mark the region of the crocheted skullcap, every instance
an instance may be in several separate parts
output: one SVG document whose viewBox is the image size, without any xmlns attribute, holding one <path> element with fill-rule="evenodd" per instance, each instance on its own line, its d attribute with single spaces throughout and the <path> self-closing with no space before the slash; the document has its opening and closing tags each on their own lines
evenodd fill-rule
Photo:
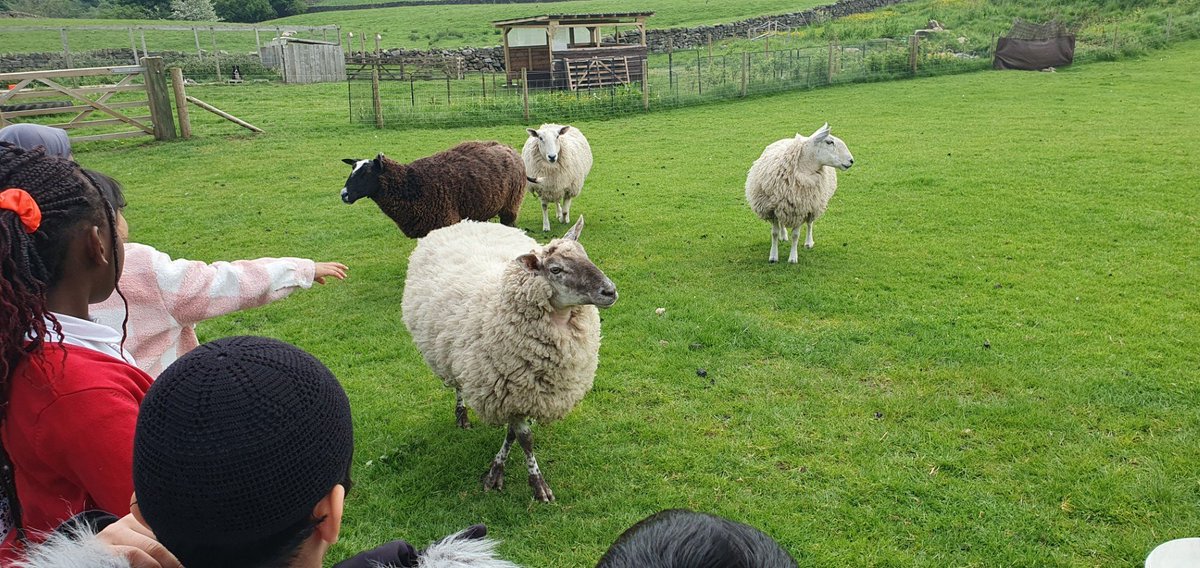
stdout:
<svg viewBox="0 0 1200 568">
<path fill-rule="evenodd" d="M 315 357 L 294 346 L 272 339 L 253 337 L 231 337 L 204 344 L 170 365 L 149 389 L 139 413 L 134 444 L 133 465 L 134 484 L 141 513 L 160 541 L 167 547 L 214 543 L 231 546 L 253 543 L 310 517 L 316 504 L 348 476 L 354 446 L 349 399 L 332 373 Z"/>
</svg>

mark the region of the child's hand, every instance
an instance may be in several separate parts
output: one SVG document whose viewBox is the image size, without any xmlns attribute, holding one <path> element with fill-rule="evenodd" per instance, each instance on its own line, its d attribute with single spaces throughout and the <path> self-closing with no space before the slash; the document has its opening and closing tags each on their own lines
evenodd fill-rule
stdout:
<svg viewBox="0 0 1200 568">
<path fill-rule="evenodd" d="M 326 278 L 331 277 L 341 280 L 346 279 L 348 267 L 338 262 L 317 262 L 315 266 L 314 282 L 321 284 L 325 284 Z"/>
</svg>

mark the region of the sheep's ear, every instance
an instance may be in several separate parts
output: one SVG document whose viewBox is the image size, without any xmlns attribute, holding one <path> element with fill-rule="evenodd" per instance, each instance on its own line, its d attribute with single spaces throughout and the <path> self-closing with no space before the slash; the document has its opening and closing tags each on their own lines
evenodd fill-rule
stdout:
<svg viewBox="0 0 1200 568">
<path fill-rule="evenodd" d="M 564 126 L 559 130 L 558 135 L 561 136 L 567 134 L 568 130 L 572 127 L 569 125 L 565 126 Z"/>
<path fill-rule="evenodd" d="M 529 133 L 530 137 L 536 138 L 540 138 L 537 130 L 531 128 L 527 128 L 527 132 Z"/>
<path fill-rule="evenodd" d="M 354 166 L 358 161 L 358 160 L 347 158 L 343 159 L 342 158 L 342 162 L 351 166 Z"/>
<path fill-rule="evenodd" d="M 534 253 L 528 253 L 517 257 L 516 260 L 524 266 L 527 271 L 534 272 L 538 272 L 541 268 L 541 261 Z"/>
<path fill-rule="evenodd" d="M 818 142 L 822 141 L 829 136 L 830 132 L 830 127 L 828 123 L 825 123 L 822 127 L 815 132 L 813 134 L 810 138 L 813 142 Z"/>
<path fill-rule="evenodd" d="M 568 240 L 578 241 L 584 226 L 584 219 L 583 215 L 579 215 L 576 222 L 566 234 L 561 238 Z"/>
<path fill-rule="evenodd" d="M 383 153 L 379 153 L 373 161 L 373 165 L 376 170 L 384 170 L 384 162 L 385 156 Z"/>
</svg>

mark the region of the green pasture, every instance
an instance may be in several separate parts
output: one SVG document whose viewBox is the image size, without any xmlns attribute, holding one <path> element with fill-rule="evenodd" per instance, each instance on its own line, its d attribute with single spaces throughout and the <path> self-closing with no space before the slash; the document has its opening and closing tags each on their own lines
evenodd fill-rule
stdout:
<svg viewBox="0 0 1200 568">
<path fill-rule="evenodd" d="M 992 72 L 836 87 L 576 125 L 590 137 L 597 163 L 572 211 L 588 219 L 582 243 L 620 289 L 620 301 L 603 314 L 604 341 L 594 389 L 565 421 L 534 426 L 537 454 L 558 502 L 532 503 L 520 459 L 512 460 L 504 493 L 483 493 L 478 480 L 503 439 L 500 427 L 454 428 L 453 397 L 425 367 L 400 320 L 400 304 L 408 254 L 414 246 L 369 200 L 347 207 L 337 197 L 349 169 L 339 159 L 385 153 L 405 162 L 471 138 L 523 144 L 524 126 L 391 132 L 348 123 L 345 85 L 192 87 L 191 93 L 267 130 L 258 137 L 193 109 L 197 137 L 191 141 L 94 143 L 77 148 L 77 159 L 126 183 L 132 238 L 181 257 L 208 260 L 285 255 L 344 261 L 351 278 L 200 325 L 202 339 L 245 333 L 281 337 L 315 353 L 343 380 L 353 403 L 356 429 L 355 480 L 343 535 L 330 560 L 399 536 L 421 545 L 472 523 L 486 522 L 507 557 L 529 567 L 590 567 L 623 529 L 660 508 L 691 507 L 752 524 L 776 537 L 805 566 L 1135 566 L 1162 540 L 1195 535 L 1200 524 L 1200 384 L 1200 247 L 1200 113 L 1200 43 L 1191 42 L 1138 59 L 1065 68 L 1055 73 Z M 764 146 L 828 121 L 856 155 L 799 265 L 768 264 L 769 230 L 744 204 L 743 177 Z M 541 239 L 539 205 L 527 199 L 518 225 Z"/>
</svg>

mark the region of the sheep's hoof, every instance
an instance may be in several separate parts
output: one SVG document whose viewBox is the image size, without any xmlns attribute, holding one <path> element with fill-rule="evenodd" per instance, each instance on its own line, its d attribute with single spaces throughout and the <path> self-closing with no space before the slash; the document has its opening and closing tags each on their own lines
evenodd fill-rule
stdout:
<svg viewBox="0 0 1200 568">
<path fill-rule="evenodd" d="M 471 429 L 471 425 L 466 408 L 457 408 L 455 412 L 457 426 L 462 429 Z"/>
<path fill-rule="evenodd" d="M 542 475 L 538 474 L 529 476 L 529 481 L 533 494 L 533 499 L 540 502 L 550 502 L 554 501 L 554 496 L 548 485 L 545 481 Z"/>
<path fill-rule="evenodd" d="M 492 467 L 482 478 L 483 487 L 485 491 L 489 491 L 493 490 L 502 491 L 504 483 L 504 465 L 493 463 Z"/>
<path fill-rule="evenodd" d="M 778 259 L 774 258 L 772 258 L 768 260 L 769 263 L 774 264 L 778 262 Z"/>
<path fill-rule="evenodd" d="M 804 246 L 805 249 L 813 249 L 815 245 L 814 243 L 805 243 Z"/>
</svg>

